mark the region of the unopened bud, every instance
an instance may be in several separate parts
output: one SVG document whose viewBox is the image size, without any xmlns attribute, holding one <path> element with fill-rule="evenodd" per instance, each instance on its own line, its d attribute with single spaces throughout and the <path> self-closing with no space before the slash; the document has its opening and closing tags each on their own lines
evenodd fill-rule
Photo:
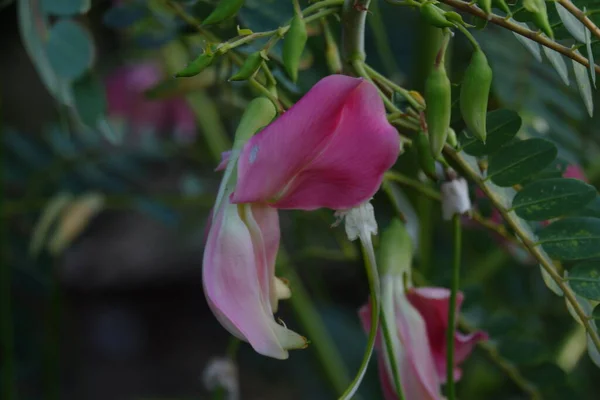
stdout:
<svg viewBox="0 0 600 400">
<path fill-rule="evenodd" d="M 471 202 L 469 197 L 467 181 L 463 178 L 458 178 L 446 182 L 441 185 L 442 205 L 443 220 L 451 220 L 455 214 L 461 215 L 471 210 Z"/>
</svg>

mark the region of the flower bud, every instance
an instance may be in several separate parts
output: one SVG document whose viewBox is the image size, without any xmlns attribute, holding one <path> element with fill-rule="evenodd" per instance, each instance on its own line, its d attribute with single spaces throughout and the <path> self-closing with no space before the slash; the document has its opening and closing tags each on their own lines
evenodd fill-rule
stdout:
<svg viewBox="0 0 600 400">
<path fill-rule="evenodd" d="M 417 157 L 420 167 L 427 176 L 433 180 L 437 182 L 437 177 L 435 164 L 435 160 L 432 155 L 430 144 L 427 136 L 423 131 L 419 131 L 413 140 L 413 145 L 417 155 Z"/>
<path fill-rule="evenodd" d="M 512 15 L 512 12 L 511 12 L 509 7 L 505 0 L 492 0 L 493 4 L 494 4 L 508 15 Z"/>
<path fill-rule="evenodd" d="M 454 24 L 448 20 L 444 14 L 444 11 L 435 5 L 431 2 L 427 2 L 420 7 L 420 12 L 425 21 L 430 24 L 436 27 L 441 28 L 454 27 Z"/>
<path fill-rule="evenodd" d="M 463 177 L 442 183 L 441 187 L 442 203 L 442 212 L 444 220 L 451 220 L 454 215 L 457 214 L 461 215 L 471 210 L 471 202 L 469 196 L 467 181 Z"/>
<path fill-rule="evenodd" d="M 546 4 L 543 0 L 538 2 L 537 7 L 538 5 L 538 10 L 532 12 L 533 21 L 536 26 L 544 33 L 549 37 L 553 39 L 554 37 L 552 29 L 549 22 Z"/>
<path fill-rule="evenodd" d="M 260 67 L 263 57 L 260 51 L 250 54 L 248 57 L 237 72 L 237 73 L 230 77 L 229 81 L 237 81 L 246 80 L 250 78 L 257 72 Z"/>
<path fill-rule="evenodd" d="M 456 148 L 458 144 L 458 142 L 456 134 L 454 130 L 450 127 L 448 130 L 447 138 L 447 142 L 451 147 Z"/>
<path fill-rule="evenodd" d="M 489 93 L 492 81 L 492 71 L 485 55 L 479 48 L 473 54 L 472 58 L 469 65 L 466 70 L 460 93 L 460 109 L 465 123 L 469 131 L 485 143 L 486 138 L 486 117 Z"/>
<path fill-rule="evenodd" d="M 287 73 L 294 83 L 296 82 L 298 74 L 298 70 L 303 50 L 304 50 L 307 39 L 306 25 L 301 15 L 298 12 L 293 18 L 291 22 L 290 27 L 284 39 L 282 56 L 285 69 Z"/>
<path fill-rule="evenodd" d="M 450 125 L 451 113 L 451 85 L 446 73 L 443 62 L 439 62 L 439 64 L 435 65 L 426 81 L 424 93 L 426 104 L 426 118 L 432 155 L 436 159 L 440 154 L 446 141 L 448 129 Z"/>
<path fill-rule="evenodd" d="M 244 0 L 221 0 L 211 14 L 203 21 L 202 25 L 208 25 L 217 23 L 234 16 L 244 4 Z"/>
<path fill-rule="evenodd" d="M 382 276 L 387 274 L 394 275 L 401 275 L 405 272 L 410 274 L 410 270 L 413 254 L 413 245 L 412 240 L 404 224 L 398 219 L 394 218 L 381 236 L 378 257 L 380 272 Z"/>
<path fill-rule="evenodd" d="M 489 15 L 493 12 L 491 11 L 492 5 L 492 0 L 477 0 L 476 2 L 479 6 L 485 13 L 487 15 Z"/>
<path fill-rule="evenodd" d="M 191 62 L 182 70 L 176 73 L 175 77 L 192 77 L 197 75 L 212 64 L 214 60 L 214 54 L 210 53 L 203 53 Z"/>
</svg>

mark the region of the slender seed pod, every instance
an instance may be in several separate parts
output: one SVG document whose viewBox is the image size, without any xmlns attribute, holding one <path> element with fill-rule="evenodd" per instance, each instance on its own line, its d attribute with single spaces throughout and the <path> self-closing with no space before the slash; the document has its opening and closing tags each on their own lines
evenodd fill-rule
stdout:
<svg viewBox="0 0 600 400">
<path fill-rule="evenodd" d="M 427 136 L 423 131 L 419 131 L 413 139 L 413 146 L 415 150 L 417 157 L 419 165 L 423 172 L 434 181 L 437 181 L 437 177 L 435 165 L 435 160 L 431 152 L 430 144 L 429 140 Z"/>
<path fill-rule="evenodd" d="M 504 0 L 492 0 L 492 3 L 496 5 L 497 7 L 503 11 L 508 15 L 512 15 L 512 13 L 506 1 Z"/>
<path fill-rule="evenodd" d="M 437 158 L 440 154 L 446 141 L 451 115 L 451 83 L 447 76 L 443 61 L 434 66 L 426 81 L 424 93 L 426 104 L 426 118 L 432 157 Z"/>
<path fill-rule="evenodd" d="M 262 55 L 260 51 L 253 53 L 249 55 L 236 74 L 235 74 L 228 79 L 231 81 L 237 81 L 246 80 L 253 76 L 253 75 L 260 67 L 263 59 Z"/>
<path fill-rule="evenodd" d="M 330 29 L 328 24 L 324 18 L 322 20 L 322 24 L 324 32 L 325 44 L 325 56 L 328 67 L 331 73 L 340 74 L 343 68 L 339 51 L 337 44 Z"/>
<path fill-rule="evenodd" d="M 538 5 L 538 11 L 533 11 L 532 14 L 534 24 L 544 33 L 550 38 L 554 38 L 552 29 L 549 22 L 546 4 L 543 0 L 538 2 L 537 7 Z"/>
<path fill-rule="evenodd" d="M 211 14 L 203 21 L 202 25 L 208 25 L 218 23 L 224 20 L 232 17 L 237 14 L 237 13 L 244 3 L 244 0 L 221 0 Z"/>
<path fill-rule="evenodd" d="M 466 70 L 460 93 L 460 109 L 465 123 L 469 131 L 483 142 L 486 140 L 486 117 L 489 93 L 492 81 L 492 71 L 485 55 L 479 48 L 473 54 L 469 65 Z"/>
<path fill-rule="evenodd" d="M 296 82 L 298 75 L 298 69 L 303 51 L 305 47 L 307 39 L 307 33 L 306 26 L 301 14 L 296 13 L 291 22 L 289 30 L 285 36 L 283 46 L 283 50 L 282 54 L 283 62 L 286 72 L 293 82 Z"/>
<path fill-rule="evenodd" d="M 450 127 L 448 130 L 447 137 L 447 142 L 451 147 L 456 148 L 458 144 L 458 142 L 456 134 L 454 130 Z"/>
<path fill-rule="evenodd" d="M 485 13 L 486 15 L 490 15 L 492 12 L 492 0 L 477 0 L 476 2 L 479 6 Z"/>
<path fill-rule="evenodd" d="M 203 53 L 191 62 L 183 69 L 175 74 L 176 77 L 192 77 L 197 75 L 212 64 L 214 60 L 214 54 L 210 53 Z"/>
<path fill-rule="evenodd" d="M 444 11 L 432 3 L 430 2 L 425 2 L 420 8 L 420 12 L 425 21 L 434 26 L 439 28 L 443 28 L 454 27 L 454 24 L 445 17 Z"/>
</svg>

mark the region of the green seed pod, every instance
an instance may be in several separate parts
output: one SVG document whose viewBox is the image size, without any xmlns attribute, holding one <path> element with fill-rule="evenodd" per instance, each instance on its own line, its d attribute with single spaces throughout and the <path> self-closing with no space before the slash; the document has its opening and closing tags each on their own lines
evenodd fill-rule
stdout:
<svg viewBox="0 0 600 400">
<path fill-rule="evenodd" d="M 221 0 L 211 14 L 203 21 L 202 25 L 208 25 L 217 23 L 234 16 L 244 4 L 244 0 Z"/>
<path fill-rule="evenodd" d="M 449 11 L 444 13 L 445 18 L 449 21 L 452 22 L 457 25 L 472 27 L 472 25 L 467 24 L 459 13 L 453 11 Z"/>
<path fill-rule="evenodd" d="M 307 37 L 306 25 L 301 15 L 296 14 L 291 21 L 290 27 L 284 39 L 282 56 L 285 69 L 287 73 L 294 83 L 296 82 L 298 75 L 298 69 L 303 51 L 306 45 Z"/>
<path fill-rule="evenodd" d="M 539 1 L 538 4 L 538 11 L 532 12 L 533 21 L 536 26 L 544 33 L 549 37 L 553 39 L 553 32 L 549 22 L 546 5 L 545 1 Z"/>
<path fill-rule="evenodd" d="M 492 0 L 492 3 L 496 5 L 497 7 L 503 11 L 508 15 L 512 15 L 512 13 L 506 1 L 504 0 Z"/>
<path fill-rule="evenodd" d="M 491 12 L 492 6 L 492 0 L 477 0 L 476 2 L 479 6 L 485 13 L 486 15 L 490 15 L 492 11 Z"/>
<path fill-rule="evenodd" d="M 448 130 L 447 137 L 447 142 L 451 147 L 456 148 L 458 144 L 458 142 L 456 134 L 454 130 L 450 127 Z"/>
<path fill-rule="evenodd" d="M 444 11 L 432 3 L 428 2 L 423 4 L 420 8 L 420 12 L 425 21 L 434 26 L 440 28 L 454 27 L 454 24 L 447 19 L 444 14 Z"/>
<path fill-rule="evenodd" d="M 469 131 L 483 142 L 486 140 L 486 117 L 489 93 L 492 81 L 492 71 L 485 55 L 479 48 L 473 54 L 471 61 L 465 72 L 465 76 L 461 87 L 460 96 L 460 109 L 465 123 Z"/>
<path fill-rule="evenodd" d="M 237 81 L 246 80 L 250 78 L 260 67 L 263 60 L 261 51 L 250 54 L 248 57 L 237 72 L 237 73 L 230 77 L 229 81 Z"/>
<path fill-rule="evenodd" d="M 276 115 L 276 109 L 273 103 L 265 97 L 259 97 L 252 100 L 248 105 L 243 114 L 235 134 L 234 144 L 233 148 L 240 151 L 242 146 L 260 129 L 264 127 L 270 123 Z"/>
<path fill-rule="evenodd" d="M 182 70 L 176 73 L 175 77 L 192 77 L 197 75 L 212 64 L 214 60 L 214 54 L 203 53 L 191 62 Z"/>
<path fill-rule="evenodd" d="M 408 275 L 406 278 L 410 279 L 413 254 L 413 241 L 404 224 L 398 219 L 394 218 L 383 232 L 381 236 L 380 245 L 378 255 L 378 262 L 381 275 L 398 275 L 396 276 Z"/>
<path fill-rule="evenodd" d="M 438 64 L 434 66 L 426 81 L 424 93 L 426 104 L 426 119 L 432 156 L 436 159 L 440 154 L 446 141 L 448 129 L 450 125 L 451 113 L 451 84 L 447 76 L 443 62 Z"/>
<path fill-rule="evenodd" d="M 413 139 L 413 146 L 415 150 L 417 156 L 418 162 L 423 172 L 430 178 L 435 181 L 437 181 L 437 178 L 435 164 L 435 160 L 431 152 L 430 144 L 429 140 L 427 136 L 423 131 L 419 131 Z"/>
</svg>

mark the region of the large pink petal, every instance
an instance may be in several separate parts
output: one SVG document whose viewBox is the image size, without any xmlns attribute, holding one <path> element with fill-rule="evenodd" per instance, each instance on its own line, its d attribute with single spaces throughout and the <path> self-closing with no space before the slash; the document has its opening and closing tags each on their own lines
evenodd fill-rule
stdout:
<svg viewBox="0 0 600 400">
<path fill-rule="evenodd" d="M 414 288 L 408 291 L 407 296 L 412 305 L 417 309 L 422 316 L 427 326 L 427 334 L 432 350 L 438 374 L 440 379 L 445 382 L 446 380 L 446 354 L 447 350 L 446 339 L 446 331 L 448 327 L 448 310 L 449 306 L 450 290 L 445 288 L 431 287 L 424 287 L 420 288 Z M 455 345 L 455 365 L 454 376 L 457 381 L 460 377 L 460 373 L 459 364 L 465 360 L 471 352 L 478 341 L 487 339 L 487 335 L 483 332 L 479 332 L 469 335 L 463 335 L 457 332 L 454 339 Z M 456 312 L 458 315 L 464 298 L 463 293 L 457 293 Z"/>
<path fill-rule="evenodd" d="M 393 165 L 400 151 L 399 137 L 396 131 L 387 121 L 382 101 L 379 97 L 376 88 L 369 82 L 362 79 L 338 75 L 333 75 L 321 80 L 292 108 L 248 141 L 242 150 L 238 165 L 238 184 L 232 198 L 232 202 L 268 202 L 276 208 L 314 209 L 324 207 L 335 209 L 351 208 L 369 199 L 378 189 L 383 178 L 383 173 Z"/>
<path fill-rule="evenodd" d="M 203 286 L 208 303 L 216 317 L 234 335 L 249 342 L 258 353 L 275 358 L 284 359 L 288 357 L 287 349 L 304 347 L 305 342 L 304 338 L 276 323 L 274 319 L 268 293 L 265 289 L 269 290 L 270 284 L 265 277 L 270 268 L 266 263 L 267 256 L 265 248 L 261 248 L 256 236 L 256 220 L 250 228 L 242 218 L 238 206 L 227 202 L 221 207 L 212 224 L 206 245 L 203 262 Z M 271 221 L 264 225 L 270 225 L 276 216 L 262 215 L 260 221 Z M 268 241 L 273 242 L 272 236 Z M 250 217 L 246 214 L 246 221 Z M 263 237 L 262 244 L 265 245 Z"/>
</svg>

